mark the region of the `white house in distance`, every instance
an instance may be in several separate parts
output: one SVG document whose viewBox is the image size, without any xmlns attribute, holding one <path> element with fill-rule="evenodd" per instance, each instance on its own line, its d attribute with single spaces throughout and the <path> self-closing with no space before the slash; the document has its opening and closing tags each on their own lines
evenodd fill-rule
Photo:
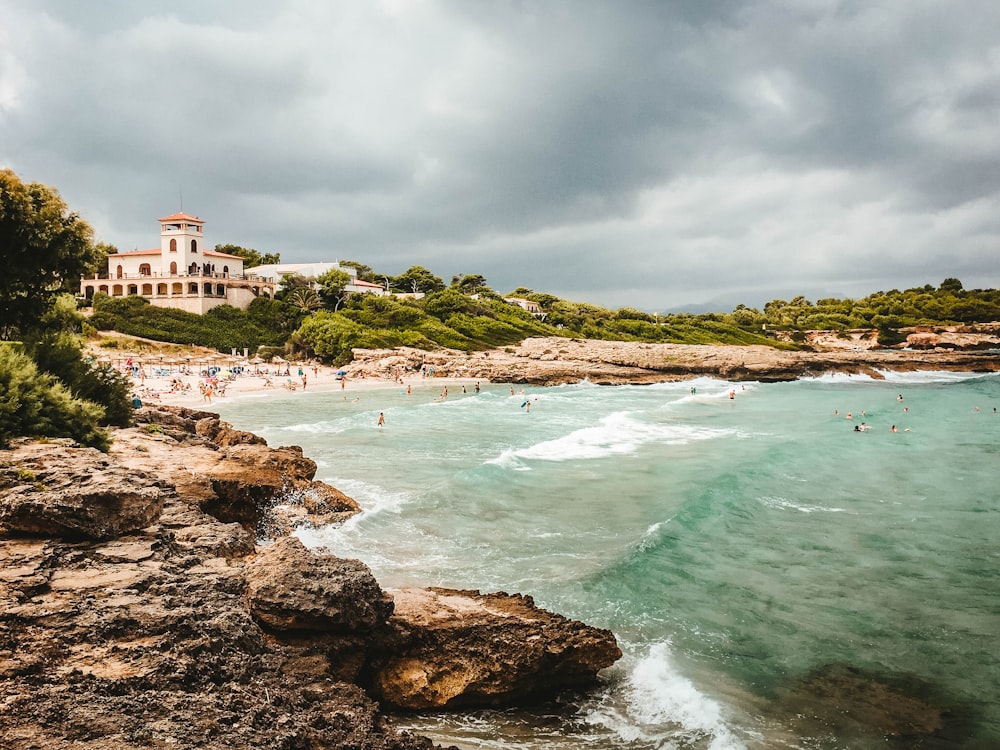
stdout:
<svg viewBox="0 0 1000 750">
<path fill-rule="evenodd" d="M 516 305 L 528 312 L 533 316 L 543 320 L 546 316 L 538 303 L 527 299 L 515 297 L 505 297 L 505 301 L 510 304 Z"/>
<path fill-rule="evenodd" d="M 107 273 L 81 280 L 81 294 L 90 300 L 99 291 L 114 297 L 137 295 L 148 299 L 152 305 L 202 314 L 217 306 L 226 304 L 244 310 L 259 296 L 274 298 L 276 281 L 259 274 L 256 268 L 244 270 L 242 257 L 212 251 L 203 239 L 204 221 L 197 217 L 178 213 L 160 219 L 161 243 L 159 248 L 118 253 L 109 255 Z"/>
<path fill-rule="evenodd" d="M 346 293 L 368 293 L 386 297 L 389 293 L 382 285 L 365 281 L 357 278 L 357 269 L 352 266 L 341 266 L 339 262 L 310 262 L 308 263 L 287 263 L 263 265 L 255 267 L 250 270 L 263 278 L 269 278 L 275 280 L 280 289 L 282 277 L 287 274 L 294 274 L 307 278 L 314 279 L 331 270 L 337 270 L 347 273 L 352 279 L 345 287 Z"/>
</svg>

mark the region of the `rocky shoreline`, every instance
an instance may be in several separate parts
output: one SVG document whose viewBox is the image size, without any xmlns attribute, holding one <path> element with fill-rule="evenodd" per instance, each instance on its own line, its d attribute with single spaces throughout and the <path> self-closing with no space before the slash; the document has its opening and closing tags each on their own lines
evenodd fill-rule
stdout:
<svg viewBox="0 0 1000 750">
<path fill-rule="evenodd" d="M 167 407 L 138 409 L 136 426 L 115 431 L 112 451 L 106 455 L 67 440 L 21 441 L 0 454 L 0 737 L 11 750 L 78 748 L 242 748 L 408 750 L 434 746 L 427 738 L 395 731 L 383 711 L 517 705 L 593 685 L 599 672 L 622 656 L 613 634 L 538 608 L 528 596 L 433 588 L 384 591 L 363 563 L 309 550 L 287 533 L 299 523 L 335 523 L 359 511 L 353 500 L 313 478 L 317 467 L 295 447 L 270 449 L 260 437 L 233 429 L 212 413 Z"/>
<path fill-rule="evenodd" d="M 482 379 L 487 381 L 542 385 L 557 385 L 585 380 L 598 384 L 644 384 L 706 376 L 735 381 L 781 382 L 831 373 L 864 374 L 881 379 L 883 371 L 947 370 L 973 372 L 1000 372 L 1000 323 L 978 325 L 911 329 L 902 348 L 879 348 L 876 331 L 858 330 L 843 335 L 829 332 L 804 332 L 800 351 L 761 346 L 687 345 L 555 338 L 530 338 L 515 346 L 472 353 L 449 350 L 431 352 L 404 348 L 384 350 L 354 349 L 354 361 L 345 368 L 352 374 L 391 379 L 395 371 L 410 372 L 430 367 L 436 376 Z"/>
</svg>

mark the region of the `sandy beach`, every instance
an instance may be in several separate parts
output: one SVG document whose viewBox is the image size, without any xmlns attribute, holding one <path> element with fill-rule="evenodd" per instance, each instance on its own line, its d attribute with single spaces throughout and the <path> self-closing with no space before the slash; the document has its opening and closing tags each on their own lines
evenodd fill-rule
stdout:
<svg viewBox="0 0 1000 750">
<path fill-rule="evenodd" d="M 444 387 L 493 383 L 552 385 L 586 380 L 598 384 L 645 384 L 706 376 L 735 381 L 784 381 L 836 372 L 881 378 L 884 371 L 944 370 L 978 372 L 1000 372 L 1000 324 L 988 324 L 973 331 L 966 327 L 944 327 L 931 332 L 914 332 L 906 349 L 877 349 L 871 336 L 813 336 L 807 349 L 791 351 L 764 346 L 658 344 L 557 338 L 529 338 L 515 346 L 476 352 L 449 350 L 426 351 L 404 347 L 388 350 L 354 350 L 354 360 L 341 368 L 309 361 L 264 360 L 256 357 L 130 338 L 111 333 L 88 345 L 88 355 L 129 375 L 135 396 L 146 402 L 206 409 L 221 400 L 245 394 L 350 392 L 391 387 Z"/>
<path fill-rule="evenodd" d="M 145 404 L 161 404 L 200 409 L 208 409 L 219 402 L 248 395 L 287 394 L 291 392 L 304 396 L 308 394 L 342 392 L 348 397 L 366 391 L 391 388 L 426 388 L 430 385 L 442 390 L 446 387 L 460 390 L 463 385 L 471 391 L 477 381 L 483 386 L 488 381 L 467 378 L 445 377 L 426 377 L 418 373 L 402 373 L 399 380 L 361 374 L 340 376 L 341 368 L 313 365 L 291 365 L 289 370 L 275 365 L 263 365 L 236 372 L 225 369 L 208 376 L 181 368 L 165 371 L 161 368 L 137 364 L 121 368 L 123 373 L 129 376 L 133 395 Z"/>
</svg>

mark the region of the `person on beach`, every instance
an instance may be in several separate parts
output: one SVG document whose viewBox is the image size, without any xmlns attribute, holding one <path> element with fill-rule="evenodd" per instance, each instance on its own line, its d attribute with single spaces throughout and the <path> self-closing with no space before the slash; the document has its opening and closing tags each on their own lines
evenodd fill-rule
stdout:
<svg viewBox="0 0 1000 750">
<path fill-rule="evenodd" d="M 342 392 L 345 388 L 346 384 L 346 376 L 341 378 L 341 388 Z"/>
<path fill-rule="evenodd" d="M 301 377 L 303 390 L 305 390 L 307 386 L 307 376 L 304 372 Z"/>
<path fill-rule="evenodd" d="M 478 381 L 477 380 L 474 390 L 476 394 L 480 393 L 480 385 Z M 994 409 L 994 413 L 996 411 L 995 407 Z"/>
<path fill-rule="evenodd" d="M 411 395 L 411 386 L 408 384 L 407 383 L 406 390 L 406 395 Z"/>
<path fill-rule="evenodd" d="M 378 428 L 379 427 L 383 427 L 385 422 L 384 416 L 384 412 L 380 412 L 377 423 Z"/>
</svg>

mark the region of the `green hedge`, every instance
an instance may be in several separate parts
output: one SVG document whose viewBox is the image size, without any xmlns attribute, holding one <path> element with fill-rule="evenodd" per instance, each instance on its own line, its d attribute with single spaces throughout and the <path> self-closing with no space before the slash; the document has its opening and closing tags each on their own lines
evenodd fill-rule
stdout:
<svg viewBox="0 0 1000 750">
<path fill-rule="evenodd" d="M 280 301 L 260 299 L 254 301 L 246 312 L 227 305 L 219 306 L 202 315 L 174 309 L 151 306 L 147 300 L 137 296 L 114 298 L 98 293 L 93 300 L 94 311 L 89 323 L 99 330 L 114 330 L 130 335 L 184 345 L 196 344 L 226 351 L 245 348 L 255 352 L 259 346 L 283 346 L 289 336 L 297 327 L 304 313 Z"/>
</svg>

